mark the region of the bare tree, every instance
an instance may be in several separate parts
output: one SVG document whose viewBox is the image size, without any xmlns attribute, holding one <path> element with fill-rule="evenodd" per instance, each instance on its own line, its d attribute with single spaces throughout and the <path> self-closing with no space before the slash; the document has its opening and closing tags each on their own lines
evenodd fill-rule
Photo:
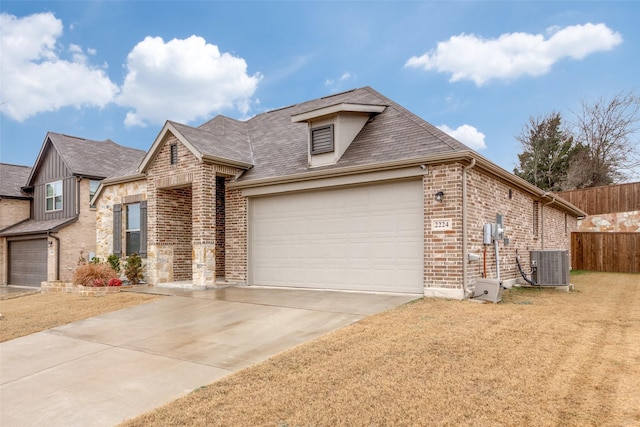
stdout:
<svg viewBox="0 0 640 427">
<path fill-rule="evenodd" d="M 573 130 L 574 138 L 583 149 L 572 161 L 567 172 L 566 188 L 579 188 L 606 185 L 632 179 L 638 176 L 640 165 L 640 149 L 638 145 L 640 125 L 640 98 L 631 92 L 621 92 L 610 99 L 600 98 L 591 103 L 582 100 L 580 112 L 574 112 Z"/>
</svg>

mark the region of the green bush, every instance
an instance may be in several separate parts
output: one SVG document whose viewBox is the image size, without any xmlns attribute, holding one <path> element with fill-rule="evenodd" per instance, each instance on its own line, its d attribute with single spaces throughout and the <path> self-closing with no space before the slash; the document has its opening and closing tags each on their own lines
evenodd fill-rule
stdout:
<svg viewBox="0 0 640 427">
<path fill-rule="evenodd" d="M 117 255 L 113 254 L 112 254 L 107 258 L 107 262 L 112 269 L 118 273 L 120 273 L 121 272 L 120 259 Z"/>
<path fill-rule="evenodd" d="M 124 273 L 126 277 L 133 286 L 139 283 L 144 279 L 144 273 L 143 275 L 144 267 L 142 264 L 142 260 L 137 253 L 135 253 L 127 257 L 124 268 Z"/>
</svg>

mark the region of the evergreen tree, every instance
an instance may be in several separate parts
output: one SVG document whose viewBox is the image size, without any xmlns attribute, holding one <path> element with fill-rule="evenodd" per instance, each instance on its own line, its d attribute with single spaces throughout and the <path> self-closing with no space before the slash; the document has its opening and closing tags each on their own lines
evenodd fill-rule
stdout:
<svg viewBox="0 0 640 427">
<path fill-rule="evenodd" d="M 518 155 L 519 164 L 514 170 L 515 174 L 544 190 L 555 191 L 563 191 L 567 176 L 567 172 L 573 156 L 579 152 L 581 147 L 575 143 L 571 134 L 562 127 L 562 121 L 560 113 L 554 112 L 545 118 L 535 117 L 530 117 L 520 135 L 515 138 L 522 144 L 523 152 Z"/>
</svg>

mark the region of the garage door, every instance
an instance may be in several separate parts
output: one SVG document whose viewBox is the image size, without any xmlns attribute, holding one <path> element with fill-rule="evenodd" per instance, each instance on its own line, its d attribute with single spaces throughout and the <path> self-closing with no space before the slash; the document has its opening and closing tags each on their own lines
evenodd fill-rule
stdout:
<svg viewBox="0 0 640 427">
<path fill-rule="evenodd" d="M 9 242 L 9 284 L 16 285 L 35 286 L 39 287 L 41 282 L 47 280 L 47 239 L 37 239 L 35 240 L 15 241 Z"/>
<path fill-rule="evenodd" d="M 421 181 L 406 181 L 365 186 L 262 197 L 250 200 L 249 262 L 250 268 L 250 283 L 255 285 L 385 292 L 423 293 L 423 194 Z"/>
</svg>

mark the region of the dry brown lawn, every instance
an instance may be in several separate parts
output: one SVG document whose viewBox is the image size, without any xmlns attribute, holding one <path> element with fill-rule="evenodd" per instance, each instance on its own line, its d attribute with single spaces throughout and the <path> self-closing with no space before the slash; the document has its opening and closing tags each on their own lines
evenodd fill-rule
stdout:
<svg viewBox="0 0 640 427">
<path fill-rule="evenodd" d="M 97 315 L 150 301 L 160 297 L 156 295 L 139 294 L 128 292 L 121 292 L 106 295 L 101 297 L 85 297 L 73 294 L 63 293 L 31 294 L 14 298 L 0 300 L 0 313 L 3 317 L 0 321 L 0 342 L 9 340 L 64 324 L 88 318 Z"/>
<path fill-rule="evenodd" d="M 564 293 L 549 289 L 516 289 L 506 292 L 503 303 L 493 304 L 425 299 L 368 318 L 232 375 L 124 424 L 130 426 L 384 426 L 640 426 L 640 275 L 587 273 L 573 277 L 575 292 Z"/>
</svg>

